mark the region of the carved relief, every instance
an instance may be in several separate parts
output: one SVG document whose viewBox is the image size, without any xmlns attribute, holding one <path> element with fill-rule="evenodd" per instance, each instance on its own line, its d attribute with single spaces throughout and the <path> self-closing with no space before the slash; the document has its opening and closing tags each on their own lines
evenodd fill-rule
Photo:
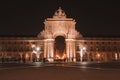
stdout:
<svg viewBox="0 0 120 80">
<path fill-rule="evenodd" d="M 66 15 L 64 11 L 59 7 L 59 8 L 55 13 L 53 17 L 54 18 L 47 18 L 44 23 L 45 25 L 45 30 L 41 32 L 38 36 L 39 38 L 42 37 L 46 39 L 53 38 L 55 38 L 57 36 L 63 36 L 68 39 L 74 39 L 80 37 L 81 37 L 83 36 L 78 34 L 80 33 L 75 30 L 75 25 L 76 23 L 74 19 L 70 18 L 66 18 Z"/>
</svg>

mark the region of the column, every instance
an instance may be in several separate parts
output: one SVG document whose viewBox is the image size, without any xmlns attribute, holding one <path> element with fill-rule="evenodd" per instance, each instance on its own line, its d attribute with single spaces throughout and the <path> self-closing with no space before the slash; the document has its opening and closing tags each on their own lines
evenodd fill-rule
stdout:
<svg viewBox="0 0 120 80">
<path fill-rule="evenodd" d="M 106 52 L 102 52 L 104 53 L 105 61 L 106 63 L 107 61 L 107 56 Z"/>
<path fill-rule="evenodd" d="M 76 62 L 76 52 L 75 45 L 75 41 L 73 41 L 73 62 Z"/>
<path fill-rule="evenodd" d="M 22 57 L 23 53 L 18 54 L 20 55 L 20 61 L 22 64 L 22 60 L 23 56 Z"/>
<path fill-rule="evenodd" d="M 32 58 L 33 53 L 31 51 L 30 56 L 30 62 L 33 62 L 33 56 Z"/>
<path fill-rule="evenodd" d="M 74 61 L 75 63 L 76 59 L 75 46 L 74 39 L 66 39 L 66 48 L 67 58 L 68 62 L 73 62 Z"/>
<path fill-rule="evenodd" d="M 82 63 L 83 59 L 83 49 L 81 47 L 80 54 L 80 60 Z"/>
<path fill-rule="evenodd" d="M 36 56 L 37 57 L 37 61 L 41 60 L 40 59 L 40 53 L 37 53 Z"/>
<path fill-rule="evenodd" d="M 87 52 L 87 61 L 90 61 L 90 54 L 91 53 Z"/>
<path fill-rule="evenodd" d="M 48 41 L 44 40 L 44 58 L 47 58 L 47 42 Z"/>
<path fill-rule="evenodd" d="M 69 61 L 72 62 L 73 62 L 73 53 L 72 42 L 69 41 Z"/>
<path fill-rule="evenodd" d="M 69 44 L 66 38 L 66 53 L 67 63 L 69 60 Z"/>
<path fill-rule="evenodd" d="M 54 60 L 54 39 L 47 39 L 47 44 L 46 48 L 48 48 L 46 50 L 47 58 L 49 62 L 53 62 Z"/>
</svg>

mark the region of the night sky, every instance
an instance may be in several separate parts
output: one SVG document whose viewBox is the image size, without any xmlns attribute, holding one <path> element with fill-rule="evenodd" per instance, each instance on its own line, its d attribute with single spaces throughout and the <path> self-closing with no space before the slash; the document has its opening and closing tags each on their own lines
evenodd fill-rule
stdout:
<svg viewBox="0 0 120 80">
<path fill-rule="evenodd" d="M 81 32 L 82 35 L 88 37 L 100 37 L 104 36 L 111 37 L 120 37 L 120 24 L 119 26 L 120 18 L 120 13 L 119 2 L 117 2 L 110 0 L 88 0 L 36 0 L 26 0 L 28 1 L 22 0 L 17 0 L 13 1 L 9 0 L 8 1 L 0 2 L 0 37 L 5 36 L 11 37 L 12 36 L 16 37 L 19 36 L 32 36 L 30 37 L 36 36 L 44 28 L 44 24 L 43 23 L 46 18 L 51 17 L 52 17 L 54 13 L 58 8 L 60 5 L 65 12 L 67 16 L 75 19 L 77 23 L 76 25 L 76 29 Z"/>
</svg>

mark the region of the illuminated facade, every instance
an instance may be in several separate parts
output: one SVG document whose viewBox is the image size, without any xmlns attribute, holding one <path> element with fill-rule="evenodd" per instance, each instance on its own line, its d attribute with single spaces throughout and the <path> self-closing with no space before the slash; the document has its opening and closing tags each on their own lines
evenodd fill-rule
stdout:
<svg viewBox="0 0 120 80">
<path fill-rule="evenodd" d="M 67 62 L 86 61 L 114 61 L 112 60 L 116 61 L 120 60 L 120 38 L 90 38 L 82 37 L 82 35 L 78 32 L 75 29 L 75 24 L 76 24 L 75 20 L 71 18 L 67 18 L 67 17 L 64 11 L 60 8 L 54 13 L 54 14 L 52 18 L 47 18 L 44 23 L 45 27 L 43 31 L 39 33 L 37 37 L 25 38 L 11 38 L 2 38 L 1 36 L 0 41 L 0 59 L 4 58 L 6 61 L 19 60 L 22 62 L 23 58 L 28 62 L 38 61 L 42 61 L 44 59 L 49 60 L 47 61 L 52 62 L 60 60 Z"/>
</svg>

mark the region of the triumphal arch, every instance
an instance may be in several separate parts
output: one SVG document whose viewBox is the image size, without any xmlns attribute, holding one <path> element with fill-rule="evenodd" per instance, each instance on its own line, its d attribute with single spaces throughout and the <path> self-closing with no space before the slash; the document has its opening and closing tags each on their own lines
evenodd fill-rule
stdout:
<svg viewBox="0 0 120 80">
<path fill-rule="evenodd" d="M 38 37 L 0 37 L 0 63 L 2 59 L 4 59 L 8 62 L 9 61 L 32 62 L 48 60 L 50 62 L 60 61 L 73 62 L 78 61 L 76 62 L 82 61 L 80 62 L 87 61 L 100 61 L 104 62 L 111 61 L 120 61 L 120 38 L 111 38 L 105 37 L 107 38 L 101 37 L 86 37 L 82 36 L 79 32 L 76 31 L 75 26 L 76 23 L 74 19 L 72 18 L 67 18 L 67 17 L 64 11 L 60 8 L 54 13 L 54 14 L 52 18 L 49 18 L 45 19 L 44 24 L 44 30 L 40 32 L 37 36 Z M 22 61 L 23 60 L 25 61 Z"/>
<path fill-rule="evenodd" d="M 66 59 L 68 61 L 76 61 L 75 42 L 76 39 L 81 36 L 75 29 L 75 25 L 76 23 L 74 19 L 72 18 L 67 18 L 67 17 L 64 11 L 59 7 L 59 8 L 54 14 L 52 18 L 49 18 L 45 19 L 44 23 L 45 27 L 43 31 L 39 33 L 41 34 L 38 35 L 38 38 L 43 39 L 44 39 L 44 57 L 48 59 L 49 61 L 53 61 L 57 59 Z"/>
</svg>

